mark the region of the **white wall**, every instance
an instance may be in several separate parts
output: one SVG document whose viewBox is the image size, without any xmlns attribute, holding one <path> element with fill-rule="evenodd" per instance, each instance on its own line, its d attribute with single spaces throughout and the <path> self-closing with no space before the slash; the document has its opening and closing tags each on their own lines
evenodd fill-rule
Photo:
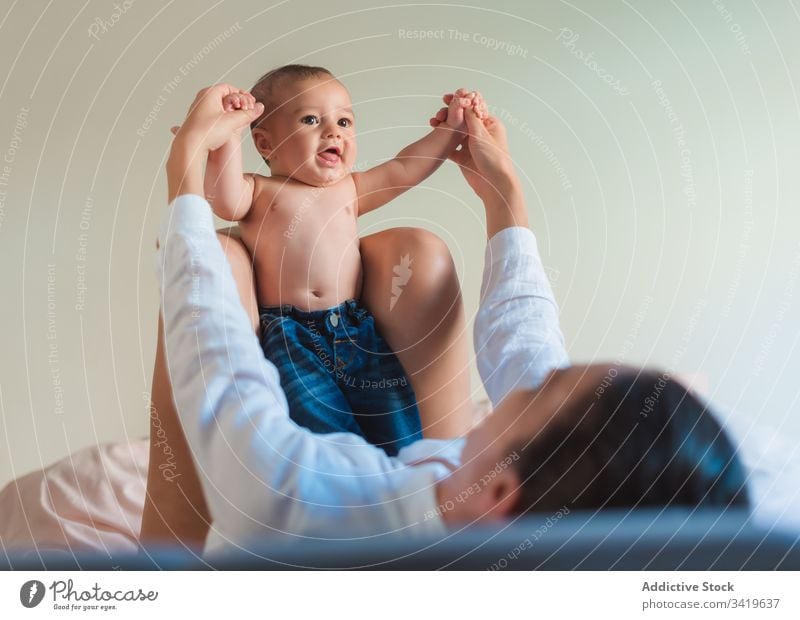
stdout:
<svg viewBox="0 0 800 620">
<path fill-rule="evenodd" d="M 287 2 L 267 11 L 270 3 L 136 0 L 105 32 L 96 20 L 112 22 L 113 2 L 49 3 L 40 0 L 16 4 L 0 14 L 0 54 L 9 68 L 0 85 L 0 215 L 2 361 L 0 371 L 0 483 L 92 443 L 145 435 L 157 306 L 152 264 L 156 225 L 165 207 L 164 159 L 170 142 L 169 126 L 179 122 L 198 88 L 222 80 L 247 87 L 268 68 L 293 61 L 331 67 L 350 89 L 358 116 L 361 162 L 376 163 L 422 133 L 443 92 L 462 86 L 480 89 L 508 127 L 512 150 L 525 183 L 531 221 L 553 280 L 572 357 L 577 361 L 616 359 L 705 375 L 714 402 L 754 420 L 800 436 L 798 324 L 800 107 L 795 79 L 800 58 L 799 17 L 791 2 L 681 0 L 659 3 L 581 1 L 572 3 L 474 0 L 481 8 L 402 6 L 374 9 L 371 2 Z M 425 225 L 447 239 L 460 270 L 469 316 L 476 308 L 484 241 L 482 210 L 454 168 L 448 166 L 421 187 L 363 220 L 364 232 L 401 224 Z M 439 38 L 411 39 L 399 31 L 438 30 Z M 260 162 L 248 144 L 245 164 L 254 170 Z"/>
</svg>

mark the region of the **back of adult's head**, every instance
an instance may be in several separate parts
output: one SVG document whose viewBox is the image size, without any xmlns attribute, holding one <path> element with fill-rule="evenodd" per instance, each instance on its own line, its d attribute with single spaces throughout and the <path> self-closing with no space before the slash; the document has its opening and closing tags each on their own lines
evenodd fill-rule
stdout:
<svg viewBox="0 0 800 620">
<path fill-rule="evenodd" d="M 558 510 L 565 506 L 571 509 L 620 508 L 664 506 L 748 507 L 744 469 L 729 438 L 707 405 L 666 373 L 612 367 L 594 391 L 584 390 L 546 423 L 533 438 L 517 447 L 518 459 L 514 464 L 522 484 L 515 512 Z"/>
</svg>

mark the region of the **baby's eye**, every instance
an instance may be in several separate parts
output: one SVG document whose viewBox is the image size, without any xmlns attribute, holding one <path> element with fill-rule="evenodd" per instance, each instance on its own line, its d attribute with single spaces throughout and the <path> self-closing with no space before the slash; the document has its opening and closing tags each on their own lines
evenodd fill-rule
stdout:
<svg viewBox="0 0 800 620">
<path fill-rule="evenodd" d="M 352 121 L 347 118 L 343 118 L 339 120 L 339 125 L 342 127 L 349 127 L 352 125 Z"/>
<path fill-rule="evenodd" d="M 318 124 L 319 120 L 316 116 L 312 115 L 306 115 L 308 116 L 304 116 L 301 120 L 301 123 L 309 125 L 313 125 Z"/>
</svg>

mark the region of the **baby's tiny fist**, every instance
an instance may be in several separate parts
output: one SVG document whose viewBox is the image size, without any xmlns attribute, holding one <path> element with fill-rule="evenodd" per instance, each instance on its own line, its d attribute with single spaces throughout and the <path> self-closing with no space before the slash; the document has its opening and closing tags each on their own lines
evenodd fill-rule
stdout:
<svg viewBox="0 0 800 620">
<path fill-rule="evenodd" d="M 223 97 L 223 109 L 226 111 L 230 111 L 242 109 L 244 107 L 244 103 L 242 95 L 238 93 L 233 93 Z"/>
<path fill-rule="evenodd" d="M 484 120 L 488 118 L 488 108 L 479 92 L 473 100 L 472 107 L 475 113 L 479 119 Z"/>
</svg>

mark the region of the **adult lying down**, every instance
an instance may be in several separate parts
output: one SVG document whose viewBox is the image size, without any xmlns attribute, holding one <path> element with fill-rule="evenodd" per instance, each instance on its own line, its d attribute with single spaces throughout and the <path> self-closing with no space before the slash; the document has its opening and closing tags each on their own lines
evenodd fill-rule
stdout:
<svg viewBox="0 0 800 620">
<path fill-rule="evenodd" d="M 350 433 L 314 434 L 291 421 L 275 367 L 265 360 L 213 225 L 211 211 L 203 195 L 202 162 L 208 151 L 217 148 L 231 128 L 250 123 L 256 110 L 225 111 L 218 103 L 232 88 L 222 84 L 201 91 L 174 142 L 167 167 L 170 205 L 160 231 L 157 265 L 173 396 L 212 520 L 206 552 L 245 547 L 271 536 L 376 536 L 404 530 L 408 535 L 440 533 L 455 525 L 498 520 L 530 511 L 663 505 L 747 507 L 746 474 L 727 435 L 705 404 L 663 372 L 606 365 L 571 366 L 567 358 L 553 294 L 543 269 L 501 123 L 491 116 L 482 123 L 472 110 L 466 110 L 468 137 L 451 156 L 485 207 L 488 237 L 480 308 L 475 321 L 475 346 L 479 371 L 494 412 L 459 440 L 421 439 L 392 456 Z"/>
</svg>

